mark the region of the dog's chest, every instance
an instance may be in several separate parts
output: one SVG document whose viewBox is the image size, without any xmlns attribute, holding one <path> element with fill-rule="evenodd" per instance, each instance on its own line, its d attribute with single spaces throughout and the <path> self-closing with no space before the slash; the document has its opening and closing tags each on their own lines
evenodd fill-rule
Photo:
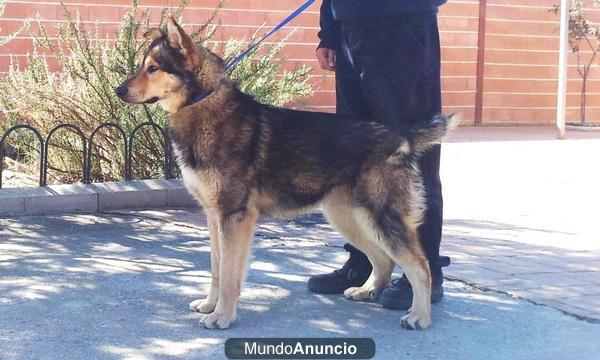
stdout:
<svg viewBox="0 0 600 360">
<path fill-rule="evenodd" d="M 201 202 L 204 207 L 210 207 L 217 202 L 217 198 L 218 184 L 219 180 L 217 175 L 214 171 L 208 170 L 199 171 L 189 166 L 182 158 L 182 156 L 176 144 L 172 144 L 185 186 L 194 197 Z"/>
</svg>

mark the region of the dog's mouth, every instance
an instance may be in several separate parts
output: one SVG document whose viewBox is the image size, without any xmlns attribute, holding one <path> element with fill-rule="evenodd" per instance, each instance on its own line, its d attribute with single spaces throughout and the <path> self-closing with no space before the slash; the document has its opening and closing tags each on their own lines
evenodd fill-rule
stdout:
<svg viewBox="0 0 600 360">
<path fill-rule="evenodd" d="M 155 103 L 160 100 L 159 99 L 158 97 L 153 97 L 143 102 L 146 104 L 151 104 Z"/>
</svg>

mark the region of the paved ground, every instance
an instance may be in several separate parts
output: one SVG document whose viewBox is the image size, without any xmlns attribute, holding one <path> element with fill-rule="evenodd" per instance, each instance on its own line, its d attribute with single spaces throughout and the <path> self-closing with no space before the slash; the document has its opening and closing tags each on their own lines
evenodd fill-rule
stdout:
<svg viewBox="0 0 600 360">
<path fill-rule="evenodd" d="M 463 129 L 444 148 L 446 220 L 443 252 L 451 256 L 454 264 L 447 271 L 445 302 L 433 306 L 433 326 L 424 332 L 403 331 L 399 325 L 400 312 L 385 310 L 374 304 L 350 302 L 338 296 L 311 295 L 304 286 L 308 275 L 334 269 L 344 262 L 343 241 L 317 215 L 294 221 L 262 223 L 258 231 L 246 288 L 241 297 L 238 323 L 228 331 L 207 331 L 198 325 L 199 314 L 187 312 L 187 302 L 204 295 L 209 279 L 209 237 L 202 217 L 189 210 L 134 211 L 91 215 L 70 215 L 0 219 L 0 359 L 102 359 L 223 358 L 223 343 L 226 338 L 244 336 L 373 337 L 377 345 L 377 359 L 427 358 L 468 359 L 596 359 L 600 358 L 600 247 L 596 228 L 600 170 L 594 157 L 600 151 L 600 139 L 554 141 L 546 130 L 516 129 Z"/>
<path fill-rule="evenodd" d="M 600 133 L 568 133 L 570 140 L 556 140 L 552 128 L 523 127 L 486 129 L 466 128 L 457 133 L 445 147 L 442 174 L 444 181 L 445 208 L 444 251 L 453 257 L 454 265 L 446 271 L 447 276 L 468 281 L 482 287 L 501 291 L 558 309 L 585 318 L 600 321 L 600 238 L 598 208 L 600 201 L 600 168 L 598 158 L 600 151 Z"/>
</svg>

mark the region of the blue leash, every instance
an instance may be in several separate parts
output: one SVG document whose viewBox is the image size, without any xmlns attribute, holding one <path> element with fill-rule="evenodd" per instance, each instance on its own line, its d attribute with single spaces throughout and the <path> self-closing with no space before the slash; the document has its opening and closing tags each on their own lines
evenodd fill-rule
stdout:
<svg viewBox="0 0 600 360">
<path fill-rule="evenodd" d="M 250 45 L 247 49 L 230 61 L 226 66 L 226 70 L 229 70 L 236 66 L 239 62 L 251 52 L 259 45 L 269 37 L 278 31 L 285 26 L 303 12 L 316 1 L 314 0 L 307 0 L 305 3 L 287 17 L 279 24 L 254 43 Z M 205 98 L 208 94 L 201 93 L 194 97 L 193 102 L 198 102 Z"/>
<path fill-rule="evenodd" d="M 226 69 L 228 70 L 232 68 L 236 65 L 246 56 L 260 44 L 270 36 L 278 31 L 294 19 L 303 12 L 311 5 L 316 1 L 314 0 L 309 0 L 305 3 L 286 18 L 282 22 L 267 33 L 259 40 L 253 44 L 250 45 L 247 49 L 232 60 L 226 65 Z"/>
</svg>

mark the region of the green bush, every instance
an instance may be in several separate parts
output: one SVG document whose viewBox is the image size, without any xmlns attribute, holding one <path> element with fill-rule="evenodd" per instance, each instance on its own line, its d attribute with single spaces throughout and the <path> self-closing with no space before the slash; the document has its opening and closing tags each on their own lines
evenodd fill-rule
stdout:
<svg viewBox="0 0 600 360">
<path fill-rule="evenodd" d="M 0 134 L 9 126 L 19 123 L 26 123 L 35 127 L 44 135 L 61 122 L 78 126 L 87 137 L 99 125 L 109 122 L 116 123 L 129 133 L 137 124 L 148 121 L 167 127 L 166 114 L 156 105 L 131 106 L 120 101 L 112 90 L 137 68 L 144 47 L 138 39 L 149 26 L 149 12 L 138 9 L 138 0 L 133 0 L 116 33 L 116 41 L 103 37 L 97 26 L 92 29 L 84 26 L 78 15 L 73 15 L 65 8 L 65 24 L 56 28 L 58 39 L 50 39 L 48 28 L 40 19 L 30 32 L 34 43 L 34 50 L 28 57 L 26 65 L 21 68 L 16 62 L 12 62 L 8 73 L 0 78 L 0 103 L 6 119 L 0 126 Z M 303 66 L 290 71 L 284 71 L 281 51 L 285 45 L 285 40 L 272 45 L 260 47 L 239 63 L 229 75 L 239 82 L 241 89 L 261 102 L 279 106 L 312 94 L 312 86 L 309 82 L 310 69 Z M 53 136 L 49 150 L 49 183 L 70 183 L 80 179 L 83 160 L 82 142 L 72 131 L 62 129 Z M 94 140 L 92 175 L 92 181 L 111 181 L 123 178 L 124 160 L 122 136 L 113 128 L 106 128 L 98 133 Z M 165 175 L 162 168 L 163 146 L 162 139 L 155 129 L 145 127 L 138 133 L 133 148 L 133 174 L 135 178 L 160 178 Z M 192 33 L 194 40 L 206 46 L 221 24 L 215 21 L 221 3 L 206 24 Z M 34 164 L 36 145 L 28 135 L 11 136 L 12 144 L 21 150 L 22 160 Z M 230 40 L 222 47 L 212 49 L 228 60 L 246 46 L 253 39 Z M 174 13 L 178 17 L 187 4 L 183 3 Z M 56 64 L 49 62 L 48 54 L 55 58 Z"/>
</svg>

